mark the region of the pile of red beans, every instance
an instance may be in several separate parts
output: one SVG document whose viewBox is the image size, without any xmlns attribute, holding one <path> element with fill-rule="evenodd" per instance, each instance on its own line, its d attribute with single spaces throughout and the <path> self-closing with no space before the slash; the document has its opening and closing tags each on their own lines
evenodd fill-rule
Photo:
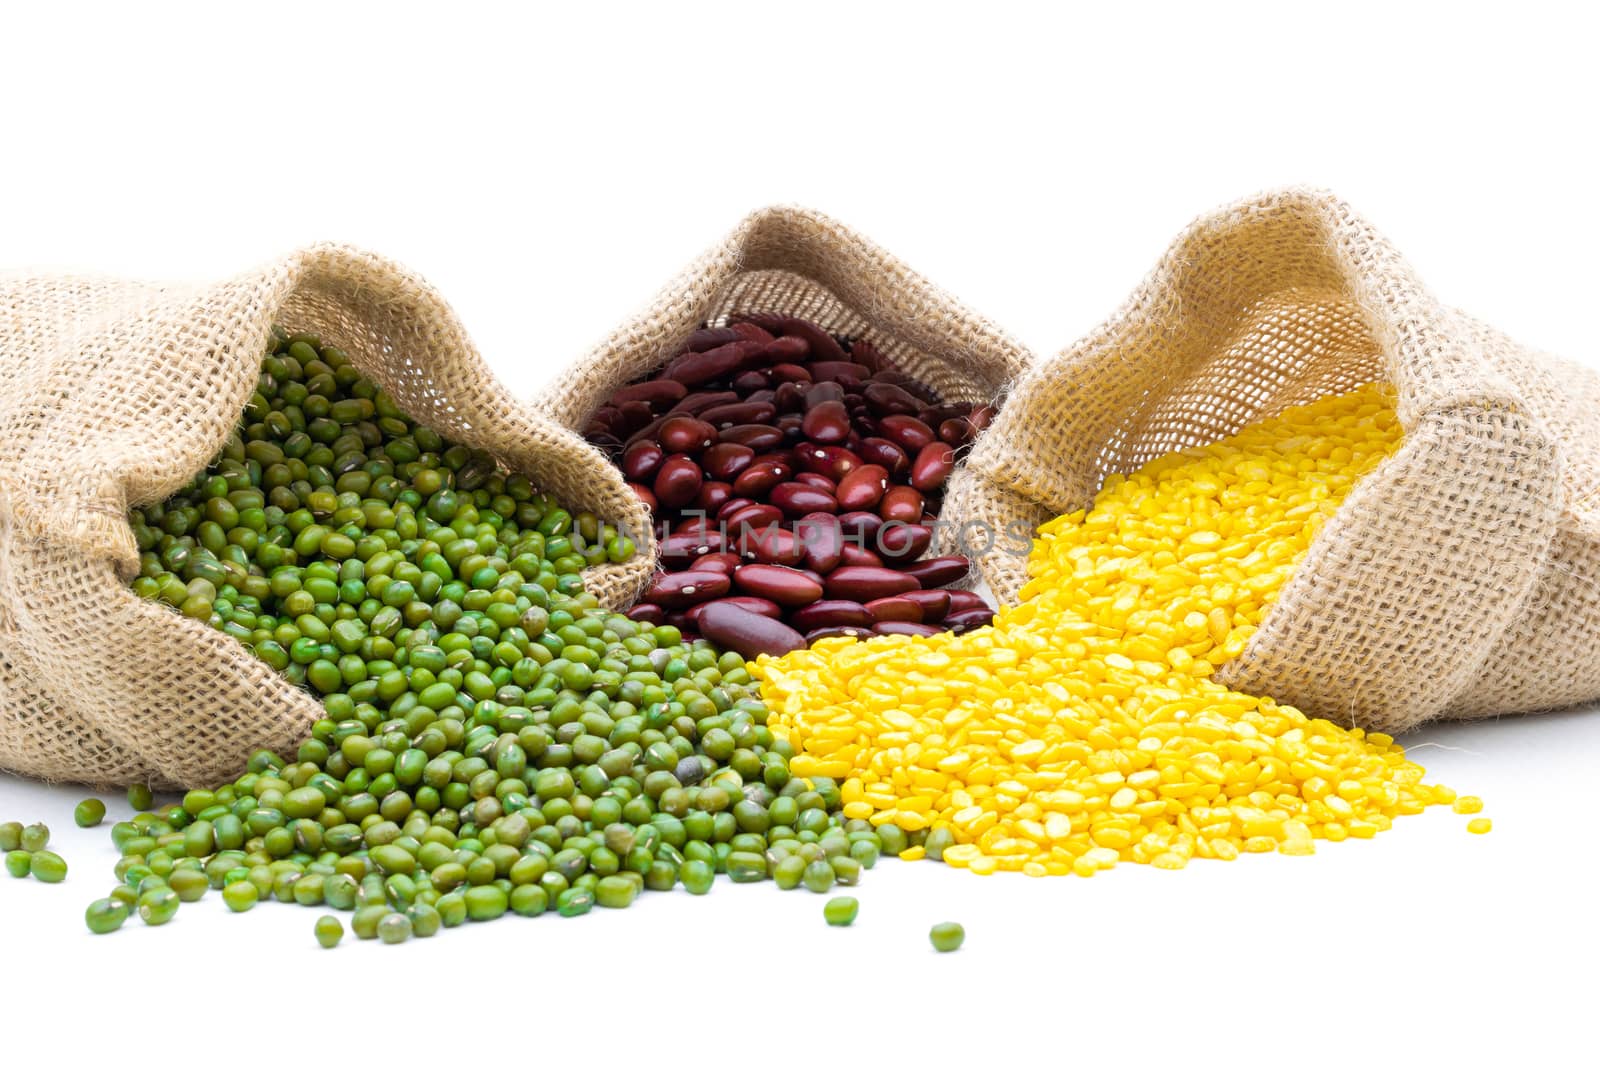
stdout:
<svg viewBox="0 0 1600 1067">
<path fill-rule="evenodd" d="M 810 321 L 787 316 L 749 315 L 728 326 L 699 329 L 653 378 L 618 389 L 585 430 L 589 440 L 606 451 L 653 513 L 661 536 L 661 568 L 631 616 L 694 631 L 748 658 L 760 653 L 782 654 L 826 636 L 963 631 L 992 621 L 992 610 L 973 592 L 944 588 L 967 575 L 971 563 L 964 555 L 928 557 L 944 483 L 962 450 L 994 414 L 985 404 L 941 403 L 929 389 L 885 364 L 868 340 L 842 341 Z"/>
</svg>

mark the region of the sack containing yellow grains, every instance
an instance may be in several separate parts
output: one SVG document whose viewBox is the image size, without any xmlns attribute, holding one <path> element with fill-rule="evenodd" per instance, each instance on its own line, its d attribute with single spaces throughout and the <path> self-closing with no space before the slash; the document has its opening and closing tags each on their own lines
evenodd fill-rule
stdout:
<svg viewBox="0 0 1600 1067">
<path fill-rule="evenodd" d="M 998 531 L 1031 530 L 1056 516 L 1087 507 L 1108 476 L 1133 472 L 1161 455 L 1211 443 L 1297 405 L 1373 382 L 1388 386 L 1405 436 L 1398 450 L 1359 483 L 1321 531 L 1242 651 L 1219 669 L 1217 680 L 1238 690 L 1268 695 L 1339 723 L 1396 732 L 1439 717 L 1470 718 L 1559 707 L 1600 696 L 1600 378 L 1586 369 L 1524 347 L 1433 298 L 1387 241 L 1340 200 L 1321 191 L 1290 189 L 1235 204 L 1193 223 L 1122 309 L 1086 339 L 1027 371 L 949 489 L 945 514 Z M 1002 541 L 978 563 L 1001 603 L 1014 603 L 1028 579 L 1027 557 Z"/>
<path fill-rule="evenodd" d="M 511 397 L 489 372 L 451 310 L 427 284 L 388 260 L 340 246 L 314 246 L 221 283 L 173 285 L 51 275 L 0 274 L 0 767 L 35 776 L 103 784 L 198 785 L 235 774 L 254 749 L 291 747 L 306 735 L 323 705 L 229 635 L 129 588 L 142 563 L 128 509 L 161 502 L 187 484 L 223 450 L 257 391 L 275 327 L 315 335 L 342 352 L 333 371 L 354 368 L 420 426 L 500 463 L 566 503 L 648 536 L 648 515 L 616 472 L 578 438 Z M 612 607 L 625 602 L 649 574 L 644 554 L 585 571 L 586 588 Z"/>
</svg>

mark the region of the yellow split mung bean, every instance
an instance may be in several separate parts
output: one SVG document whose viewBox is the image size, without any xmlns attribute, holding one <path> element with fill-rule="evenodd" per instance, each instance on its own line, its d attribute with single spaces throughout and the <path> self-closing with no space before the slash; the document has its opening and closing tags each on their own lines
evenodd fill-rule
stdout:
<svg viewBox="0 0 1600 1067">
<path fill-rule="evenodd" d="M 1018 605 L 1000 612 L 993 625 L 962 634 L 828 639 L 780 658 L 762 657 L 753 665 L 772 713 L 770 727 L 796 747 L 791 773 L 841 778 L 845 815 L 910 831 L 948 831 L 943 861 L 981 874 L 1088 875 L 1128 861 L 1177 870 L 1194 858 L 1235 859 L 1242 851 L 1311 855 L 1318 840 L 1373 837 L 1399 817 L 1458 800 L 1452 790 L 1423 782 L 1424 773 L 1389 736 L 1341 727 L 1265 697 L 1233 691 L 1209 678 L 1218 666 L 1240 655 L 1320 529 L 1361 479 L 1398 448 L 1402 435 L 1391 397 L 1381 386 L 1369 386 L 1287 411 L 1220 442 L 1163 456 L 1130 475 L 1109 477 L 1090 509 L 1062 516 L 1040 527 Z"/>
</svg>

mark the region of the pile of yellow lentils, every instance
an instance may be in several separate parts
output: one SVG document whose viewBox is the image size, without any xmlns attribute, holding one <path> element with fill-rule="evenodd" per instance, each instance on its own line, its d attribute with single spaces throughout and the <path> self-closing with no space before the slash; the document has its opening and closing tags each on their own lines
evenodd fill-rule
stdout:
<svg viewBox="0 0 1600 1067">
<path fill-rule="evenodd" d="M 1126 860 L 1176 870 L 1193 858 L 1234 859 L 1242 851 L 1311 855 L 1317 839 L 1371 838 L 1398 817 L 1450 802 L 1463 814 L 1482 810 L 1478 800 L 1423 781 L 1424 772 L 1387 735 L 1340 727 L 1264 697 L 1234 691 L 1209 679 L 1215 668 L 1240 654 L 1322 526 L 1358 482 L 1397 448 L 1403 435 L 1389 394 L 1371 386 L 1285 412 L 1218 443 L 1161 457 L 1130 476 L 1109 478 L 1090 509 L 1061 516 L 1040 527 L 1018 606 L 1000 612 L 993 625 L 960 635 L 827 639 L 805 650 L 756 662 L 774 731 L 796 746 L 793 774 L 841 777 L 845 815 L 920 831 L 945 863 L 979 872 L 1088 876 Z M 1490 821 L 1477 818 L 1468 829 L 1485 833 Z M 901 855 L 921 859 L 924 845 Z"/>
</svg>

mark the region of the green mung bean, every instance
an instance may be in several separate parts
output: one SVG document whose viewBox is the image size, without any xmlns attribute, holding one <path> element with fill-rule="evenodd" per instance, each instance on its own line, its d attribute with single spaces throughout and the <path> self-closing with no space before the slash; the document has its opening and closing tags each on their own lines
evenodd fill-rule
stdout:
<svg viewBox="0 0 1600 1067">
<path fill-rule="evenodd" d="M 856 918 L 859 910 L 859 901 L 853 896 L 840 896 L 829 899 L 824 906 L 824 918 L 828 925 L 835 926 L 850 926 Z"/>
<path fill-rule="evenodd" d="M 106 934 L 120 929 L 130 914 L 129 906 L 119 899 L 103 898 L 90 903 L 85 912 L 85 922 L 88 929 L 94 934 Z"/>
<path fill-rule="evenodd" d="M 929 938 L 934 948 L 941 953 L 945 953 L 955 951 L 961 947 L 964 942 L 965 932 L 961 924 L 953 922 L 945 922 L 934 925 L 930 930 Z"/>
<path fill-rule="evenodd" d="M 142 892 L 138 904 L 138 912 L 142 921 L 148 926 L 159 926 L 171 921 L 179 909 L 180 901 L 176 893 L 169 887 L 161 887 Z"/>
<path fill-rule="evenodd" d="M 44 849 L 48 846 L 51 835 L 49 827 L 42 823 L 35 823 L 27 826 L 21 831 L 19 845 L 20 849 L 25 852 L 36 852 Z"/>
<path fill-rule="evenodd" d="M 102 822 L 106 814 L 106 808 L 104 802 L 97 798 L 90 797 L 82 801 L 74 808 L 74 820 L 79 827 L 87 828 L 97 826 Z"/>
<path fill-rule="evenodd" d="M 344 926 L 337 918 L 325 915 L 318 918 L 314 925 L 314 936 L 319 945 L 326 950 L 336 947 L 342 939 L 344 934 Z"/>
<path fill-rule="evenodd" d="M 31 853 L 19 849 L 6 853 L 4 862 L 8 874 L 14 878 L 24 878 L 29 876 L 31 869 Z"/>
<path fill-rule="evenodd" d="M 68 869 L 66 861 L 59 854 L 43 849 L 30 853 L 30 872 L 33 878 L 41 882 L 50 883 L 59 883 L 67 877 Z"/>
<path fill-rule="evenodd" d="M 21 848 L 21 835 L 24 828 L 20 822 L 11 821 L 0 824 L 0 852 L 9 852 Z"/>
<path fill-rule="evenodd" d="M 136 784 L 129 787 L 127 793 L 127 800 L 131 808 L 137 812 L 149 811 L 155 802 L 152 792 L 147 785 Z"/>
<path fill-rule="evenodd" d="M 203 872 L 187 868 L 172 871 L 167 879 L 167 883 L 177 895 L 182 903 L 191 903 L 202 899 L 210 887 L 209 880 Z"/>
</svg>

